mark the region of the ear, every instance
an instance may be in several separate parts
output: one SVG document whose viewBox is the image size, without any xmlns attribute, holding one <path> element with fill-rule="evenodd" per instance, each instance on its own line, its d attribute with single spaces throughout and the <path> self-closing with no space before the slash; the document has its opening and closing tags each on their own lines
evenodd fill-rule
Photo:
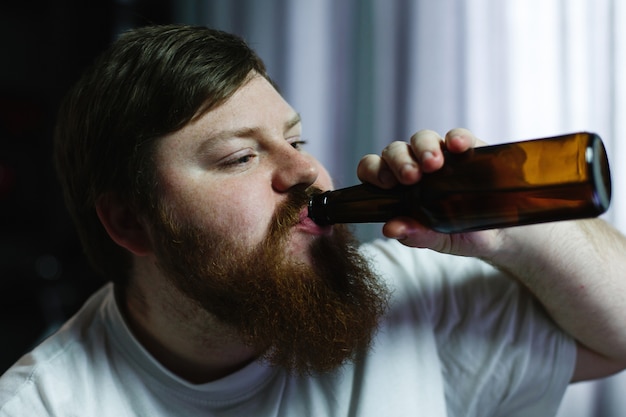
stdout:
<svg viewBox="0 0 626 417">
<path fill-rule="evenodd" d="M 134 212 L 116 196 L 111 193 L 100 196 L 96 203 L 96 212 L 103 226 L 113 241 L 137 256 L 145 256 L 151 253 L 151 248 L 149 236 L 144 226 Z"/>
</svg>

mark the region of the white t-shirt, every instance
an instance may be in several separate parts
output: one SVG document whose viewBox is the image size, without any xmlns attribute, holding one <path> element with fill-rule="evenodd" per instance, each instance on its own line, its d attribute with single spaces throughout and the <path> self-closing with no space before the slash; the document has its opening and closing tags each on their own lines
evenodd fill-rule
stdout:
<svg viewBox="0 0 626 417">
<path fill-rule="evenodd" d="M 192 384 L 172 374 L 147 353 L 129 331 L 116 305 L 111 284 L 95 294 L 76 315 L 55 334 L 24 357 L 0 378 L 0 417 L 69 416 L 85 417 L 254 416 L 353 416 L 366 417 L 397 416 L 530 417 L 554 415 L 573 370 L 576 350 L 573 341 L 557 329 L 530 297 L 515 283 L 481 261 L 407 248 L 393 241 L 377 241 L 363 248 L 393 289 L 392 305 L 376 336 L 374 346 L 357 361 L 328 374 L 312 377 L 292 376 L 280 369 L 256 362 L 222 379 L 206 384 Z"/>
</svg>

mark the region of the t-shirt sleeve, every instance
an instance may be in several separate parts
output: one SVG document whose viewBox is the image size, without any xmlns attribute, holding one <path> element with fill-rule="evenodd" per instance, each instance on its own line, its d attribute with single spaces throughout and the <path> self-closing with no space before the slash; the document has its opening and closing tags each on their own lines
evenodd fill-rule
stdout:
<svg viewBox="0 0 626 417">
<path fill-rule="evenodd" d="M 554 324 L 537 301 L 519 284 L 504 273 L 477 259 L 458 257 L 405 247 L 397 243 L 379 242 L 385 260 L 381 264 L 391 282 L 397 297 L 412 297 L 411 302 L 419 303 L 422 314 L 427 314 L 436 340 L 449 416 L 502 416 L 510 417 L 554 415 L 572 375 L 575 362 L 575 342 Z"/>
</svg>

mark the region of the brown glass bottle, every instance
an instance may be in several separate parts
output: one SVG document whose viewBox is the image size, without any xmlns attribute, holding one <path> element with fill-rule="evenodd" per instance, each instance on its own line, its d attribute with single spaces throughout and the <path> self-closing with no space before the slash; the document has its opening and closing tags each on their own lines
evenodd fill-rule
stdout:
<svg viewBox="0 0 626 417">
<path fill-rule="evenodd" d="M 313 196 L 309 203 L 309 217 L 319 224 L 385 222 L 400 215 L 413 217 L 432 229 L 446 233 L 453 233 L 598 216 L 608 209 L 611 196 L 610 170 L 604 146 L 598 134 L 582 132 L 555 137 L 481 147 L 459 154 L 445 153 L 445 165 L 436 172 L 424 175 L 420 182 L 412 186 L 401 186 L 388 191 L 366 184 L 326 192 Z"/>
</svg>

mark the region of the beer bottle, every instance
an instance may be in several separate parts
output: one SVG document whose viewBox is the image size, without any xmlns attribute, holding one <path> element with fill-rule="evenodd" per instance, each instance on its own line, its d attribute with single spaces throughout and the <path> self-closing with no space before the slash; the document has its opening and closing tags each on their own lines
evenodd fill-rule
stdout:
<svg viewBox="0 0 626 417">
<path fill-rule="evenodd" d="M 553 137 L 480 147 L 458 154 L 444 152 L 445 162 L 441 170 L 425 174 L 419 182 L 410 186 L 400 186 L 387 190 L 364 184 L 317 194 L 310 199 L 308 210 L 309 217 L 318 224 L 385 222 L 398 216 L 408 216 L 439 232 L 453 233 L 598 216 L 608 209 L 611 196 L 610 170 L 605 149 L 600 137 L 593 133 L 582 132 Z"/>
</svg>

